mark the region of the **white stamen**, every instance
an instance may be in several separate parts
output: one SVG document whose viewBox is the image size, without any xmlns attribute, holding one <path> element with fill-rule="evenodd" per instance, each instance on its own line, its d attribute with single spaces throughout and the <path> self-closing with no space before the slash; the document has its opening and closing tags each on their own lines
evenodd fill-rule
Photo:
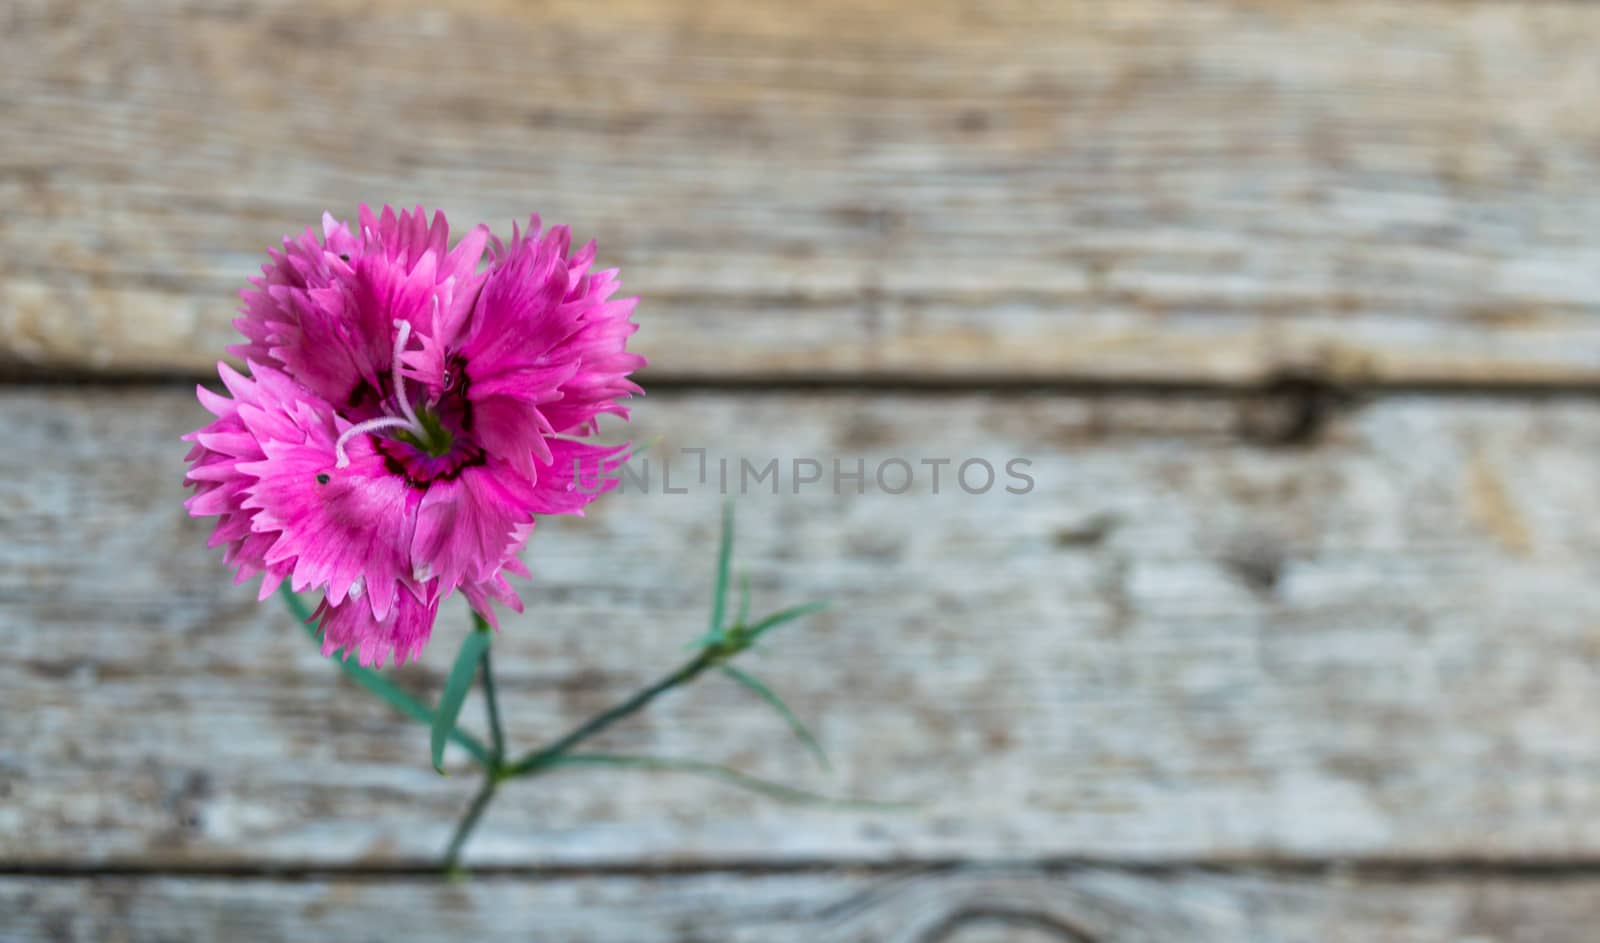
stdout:
<svg viewBox="0 0 1600 943">
<path fill-rule="evenodd" d="M 425 434 L 407 395 L 401 357 L 411 332 L 411 326 L 408 320 L 395 320 L 395 324 L 398 329 L 393 356 L 392 375 L 396 398 L 402 413 L 409 422 L 413 431 L 421 437 Z"/>
<path fill-rule="evenodd" d="M 402 427 L 414 431 L 415 427 L 404 418 L 388 416 L 383 416 L 355 424 L 343 432 L 335 443 L 336 468 L 346 468 L 350 461 L 345 449 L 345 443 L 356 436 L 382 429 Z"/>
<path fill-rule="evenodd" d="M 398 330 L 393 350 L 392 376 L 396 401 L 404 416 L 385 415 L 355 424 L 341 434 L 335 444 L 336 468 L 347 468 L 350 461 L 345 449 L 346 443 L 356 436 L 384 429 L 395 428 L 404 428 L 419 439 L 427 439 L 427 434 L 407 396 L 401 359 L 412 330 L 410 322 L 398 318 L 394 322 Z"/>
</svg>

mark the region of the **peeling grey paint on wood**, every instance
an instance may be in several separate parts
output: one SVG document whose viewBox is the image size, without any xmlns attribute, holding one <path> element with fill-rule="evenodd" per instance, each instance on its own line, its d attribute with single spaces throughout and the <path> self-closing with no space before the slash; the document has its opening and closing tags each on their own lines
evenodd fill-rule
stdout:
<svg viewBox="0 0 1600 943">
<path fill-rule="evenodd" d="M 1477 941 L 1560 943 L 1585 941 L 1600 912 L 1600 887 L 1592 877 L 1545 882 L 1498 878 L 1383 879 L 1345 876 L 1295 877 L 1185 869 L 1154 875 L 1109 868 L 1049 869 L 968 867 L 951 871 L 830 872 L 768 875 L 729 872 L 635 876 L 479 877 L 457 884 L 398 876 L 375 879 L 317 878 L 301 881 L 122 878 L 90 880 L 0 879 L 0 938 L 75 943 L 234 939 L 321 940 L 381 939 L 393 943 L 434 943 L 439 940 L 525 941 L 531 938 L 577 943 L 687 943 L 698 940 L 822 943 L 1247 943 L 1294 940 Z"/>
<path fill-rule="evenodd" d="M 659 376 L 1131 379 L 1251 384 L 1289 371 L 1369 383 L 1594 384 L 1600 377 L 1600 186 L 1600 111 L 1593 107 L 1600 8 L 1580 3 L 1308 2 L 805 3 L 631 0 L 596 15 L 581 2 L 477 3 L 447 13 L 408 1 L 158 2 L 131 6 L 28 0 L 11 5 L 0 40 L 0 165 L 0 358 L 49 370 L 206 373 L 231 335 L 235 291 L 282 235 L 365 201 L 438 204 L 462 224 L 485 218 L 503 228 L 533 209 L 602 241 L 602 263 L 623 265 L 628 289 L 643 294 L 639 343 Z"/>
<path fill-rule="evenodd" d="M 1029 455 L 1038 484 L 1031 495 L 769 495 L 741 501 L 738 561 L 751 574 L 758 608 L 832 596 L 835 608 L 787 631 L 751 663 L 810 721 L 835 757 L 836 777 L 816 772 L 778 720 L 736 686 L 705 682 L 612 736 L 615 749 L 716 758 L 824 791 L 917 801 L 902 813 L 793 809 L 681 777 L 564 775 L 508 789 L 468 853 L 479 864 L 628 861 L 989 859 L 1091 855 L 1124 860 L 1279 858 L 1589 860 L 1600 843 L 1600 748 L 1590 722 L 1600 711 L 1600 592 L 1590 577 L 1599 535 L 1600 415 L 1586 399 L 1517 402 L 1445 397 L 1390 398 L 1336 417 L 1312 445 L 1282 448 L 1239 437 L 1237 402 L 1135 397 L 816 395 L 663 394 L 643 401 L 632 431 L 663 454 L 702 444 L 748 456 Z M 425 734 L 341 682 L 276 607 L 235 586 L 180 506 L 181 433 L 203 417 L 187 392 L 9 392 L 0 401 L 11 447 L 0 459 L 5 691 L 0 851 L 10 862 L 281 863 L 428 862 L 473 787 L 457 754 L 449 779 L 428 769 Z M 502 695 L 519 744 L 547 738 L 675 664 L 705 620 L 718 496 L 608 495 L 588 518 L 548 522 L 530 545 L 529 614 L 511 620 L 497 642 Z M 422 664 L 394 675 L 423 693 L 435 691 L 466 618 L 448 611 Z"/>
</svg>

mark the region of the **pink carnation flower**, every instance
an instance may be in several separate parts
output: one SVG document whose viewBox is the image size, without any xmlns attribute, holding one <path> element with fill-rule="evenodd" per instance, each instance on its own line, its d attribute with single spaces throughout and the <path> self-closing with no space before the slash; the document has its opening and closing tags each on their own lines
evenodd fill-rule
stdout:
<svg viewBox="0 0 1600 943">
<path fill-rule="evenodd" d="M 591 272 L 595 243 L 570 254 L 570 231 L 560 226 L 543 233 L 537 216 L 505 245 L 480 224 L 450 250 L 445 216 L 360 208 L 358 232 L 325 213 L 321 240 L 311 231 L 285 243 L 246 291 L 238 327 L 247 342 L 229 349 L 248 363 L 248 375 L 218 364 L 228 396 L 197 390 L 214 420 L 190 435 L 189 513 L 219 518 L 210 545 L 222 546 L 240 581 L 263 573 L 262 599 L 287 580 L 294 591 L 322 590 L 324 598 L 316 613 L 326 654 L 342 648 L 368 666 L 415 658 L 427 642 L 441 600 L 459 588 L 476 611 L 494 622 L 491 600 L 522 611 L 505 574 L 529 575 L 516 557 L 539 515 L 576 513 L 610 486 L 627 449 L 583 443 L 602 412 L 627 416 L 618 400 L 640 391 L 627 377 L 645 361 L 625 349 L 636 299 L 611 300 L 620 284 L 615 270 Z"/>
</svg>

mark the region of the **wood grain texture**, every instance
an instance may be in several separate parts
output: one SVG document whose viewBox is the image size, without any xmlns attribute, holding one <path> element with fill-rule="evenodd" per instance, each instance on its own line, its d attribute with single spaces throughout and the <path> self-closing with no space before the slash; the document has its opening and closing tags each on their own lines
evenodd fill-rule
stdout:
<svg viewBox="0 0 1600 943">
<path fill-rule="evenodd" d="M 815 943 L 1241 943 L 1320 940 L 1396 943 L 1587 943 L 1600 916 L 1600 881 L 1589 878 L 1547 882 L 1461 878 L 1417 881 L 1350 878 L 1291 879 L 1190 869 L 1154 876 L 1105 868 L 1053 872 L 1011 868 L 965 868 L 952 871 L 754 875 L 720 872 L 693 875 L 576 877 L 534 880 L 488 876 L 453 885 L 407 878 L 219 881 L 129 878 L 86 880 L 0 878 L 0 940 L 60 943 L 170 943 L 220 940 L 381 941 L 431 943 L 441 940 L 521 941 L 547 940 L 565 943 L 687 943 L 704 940 Z"/>
<path fill-rule="evenodd" d="M 1600 7 L 1582 3 L 1065 1 L 1061 2 L 629 0 L 598 11 L 577 1 L 476 3 L 445 12 L 408 0 L 165 0 L 135 3 L 17 0 L 0 14 L 0 361 L 62 371 L 204 373 L 229 339 L 234 292 L 280 235 L 363 201 L 442 205 L 457 219 L 509 220 L 534 208 L 603 240 L 603 260 L 624 265 L 628 287 L 644 295 L 639 342 L 658 376 L 1106 379 L 1248 383 L 1291 369 L 1369 383 L 1592 384 L 1600 379 L 1600 58 Z"/>
<path fill-rule="evenodd" d="M 1600 544 L 1600 410 L 1588 399 L 1390 398 L 1338 417 L 1305 447 L 1269 447 L 1238 434 L 1254 406 L 1225 399 L 853 394 L 655 395 L 641 405 L 634 432 L 662 438 L 657 458 L 703 444 L 712 458 L 862 457 L 1031 459 L 1032 493 L 968 495 L 947 479 L 937 496 L 924 476 L 910 495 L 805 493 L 743 498 L 738 553 L 762 609 L 828 596 L 836 608 L 788 631 L 751 662 L 809 720 L 834 756 L 836 776 L 818 774 L 778 721 L 737 687 L 708 680 L 607 737 L 610 748 L 717 759 L 826 791 L 918 802 L 906 813 L 796 809 L 685 778 L 570 773 L 507 788 L 467 853 L 476 864 L 882 861 L 1087 855 L 1127 861 L 1359 858 L 1590 861 L 1600 850 L 1600 588 L 1592 578 Z M 181 434 L 203 416 L 186 390 L 6 391 L 0 403 L 9 448 L 0 453 L 0 691 L 0 858 L 14 865 L 426 864 L 439 850 L 474 783 L 429 769 L 425 733 L 341 682 L 277 608 L 228 583 L 201 525 L 180 512 Z M 497 665 L 514 743 L 545 739 L 675 664 L 704 623 L 719 498 L 697 485 L 688 494 L 610 495 L 587 519 L 550 522 L 530 545 L 530 610 L 497 640 Z M 432 696 L 466 619 L 447 612 L 422 663 L 395 677 Z M 686 458 L 674 482 L 694 485 Z"/>
</svg>

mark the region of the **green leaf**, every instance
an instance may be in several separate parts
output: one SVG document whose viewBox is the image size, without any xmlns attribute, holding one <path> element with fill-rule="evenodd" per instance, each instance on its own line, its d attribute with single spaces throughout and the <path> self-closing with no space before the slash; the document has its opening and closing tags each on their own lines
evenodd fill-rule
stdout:
<svg viewBox="0 0 1600 943">
<path fill-rule="evenodd" d="M 628 458 L 624 463 L 631 462 L 633 459 L 645 454 L 658 446 L 665 437 L 661 435 L 657 435 L 646 441 L 636 449 L 631 449 Z"/>
<path fill-rule="evenodd" d="M 742 573 L 740 579 L 739 605 L 734 625 L 743 628 L 748 624 L 750 605 L 750 579 L 748 573 Z"/>
<path fill-rule="evenodd" d="M 747 635 L 752 642 L 761 635 L 784 624 L 823 610 L 829 607 L 830 601 L 820 601 L 790 607 L 768 616 L 747 629 Z"/>
<path fill-rule="evenodd" d="M 786 802 L 851 808 L 906 809 L 910 804 L 830 797 L 759 778 L 722 765 L 695 760 L 601 753 L 575 753 L 551 757 L 547 766 L 579 766 L 629 768 L 648 771 L 685 773 L 715 780 Z"/>
<path fill-rule="evenodd" d="M 712 611 L 709 622 L 708 634 L 718 638 L 723 631 L 726 597 L 729 577 L 734 534 L 734 516 L 732 500 L 724 503 Z"/>
<path fill-rule="evenodd" d="M 753 626 L 744 626 L 742 620 L 734 628 L 732 641 L 739 642 L 737 649 L 742 650 L 751 646 L 763 634 L 784 624 L 826 609 L 832 604 L 828 601 L 820 601 L 790 607 L 768 616 Z M 730 641 L 730 633 L 720 630 L 713 630 L 699 636 L 684 646 L 689 649 L 699 649 L 716 647 Z"/>
<path fill-rule="evenodd" d="M 831 769 L 830 764 L 820 744 L 802 721 L 793 712 L 779 696 L 757 678 L 729 664 L 723 664 L 720 669 L 724 674 L 748 689 L 769 704 L 787 723 L 793 732 L 806 746 L 824 769 Z"/>
<path fill-rule="evenodd" d="M 446 681 L 439 706 L 432 719 L 431 752 L 433 767 L 442 773 L 443 752 L 451 730 L 455 729 L 462 706 L 477 674 L 484 651 L 489 647 L 491 639 L 489 633 L 475 629 L 463 641 Z"/>
<path fill-rule="evenodd" d="M 429 708 L 383 677 L 378 672 L 342 658 L 336 651 L 331 658 L 344 675 L 382 699 L 401 714 L 424 725 L 433 725 L 435 715 Z M 285 583 L 280 593 L 286 605 L 312 641 L 319 641 L 318 629 L 310 623 L 311 611 L 299 597 Z M 474 738 L 460 730 L 452 730 L 450 736 L 451 740 L 464 748 L 481 764 L 488 765 L 489 751 Z"/>
</svg>

